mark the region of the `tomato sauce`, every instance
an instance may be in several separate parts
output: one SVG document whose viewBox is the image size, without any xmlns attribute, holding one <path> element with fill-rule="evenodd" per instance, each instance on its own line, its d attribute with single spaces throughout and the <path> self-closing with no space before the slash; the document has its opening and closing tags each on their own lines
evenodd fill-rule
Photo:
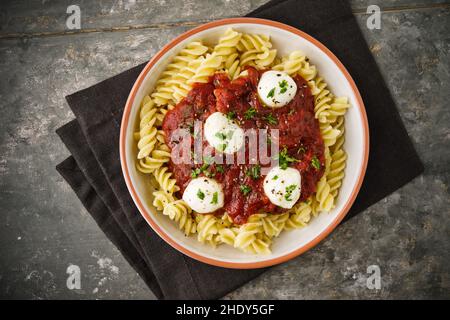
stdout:
<svg viewBox="0 0 450 320">
<path fill-rule="evenodd" d="M 304 201 L 316 191 L 317 183 L 323 175 L 325 161 L 323 140 L 320 133 L 319 124 L 314 115 L 314 98 L 305 80 L 298 75 L 293 78 L 297 85 L 296 95 L 287 105 L 279 108 L 271 108 L 264 106 L 258 97 L 257 90 L 258 81 L 263 72 L 250 67 L 247 75 L 231 81 L 225 73 L 215 73 L 207 83 L 196 83 L 186 97 L 172 110 L 168 112 L 163 121 L 163 128 L 168 146 L 173 150 L 179 141 L 172 139 L 173 131 L 182 128 L 192 131 L 194 121 L 199 120 L 204 123 L 208 116 L 218 111 L 230 116 L 244 129 L 266 129 L 269 133 L 273 129 L 279 129 L 278 139 L 266 139 L 268 152 L 273 144 L 290 157 L 289 166 L 297 169 L 301 172 L 302 180 L 300 201 Z M 225 205 L 217 214 L 228 213 L 236 224 L 245 223 L 250 215 L 263 211 L 267 213 L 279 213 L 285 210 L 272 204 L 264 193 L 263 188 L 264 175 L 258 175 L 259 168 L 271 166 L 267 164 L 258 166 L 247 161 L 243 164 L 238 164 L 192 163 L 175 164 L 172 158 L 169 164 L 182 193 L 192 178 L 199 176 L 208 176 L 219 181 L 222 185 L 225 197 Z M 192 136 L 189 141 L 192 153 L 194 149 L 194 139 Z M 202 148 L 208 147 L 208 142 L 203 138 Z M 245 150 L 249 149 L 247 140 Z M 269 154 L 272 158 L 278 156 Z"/>
</svg>

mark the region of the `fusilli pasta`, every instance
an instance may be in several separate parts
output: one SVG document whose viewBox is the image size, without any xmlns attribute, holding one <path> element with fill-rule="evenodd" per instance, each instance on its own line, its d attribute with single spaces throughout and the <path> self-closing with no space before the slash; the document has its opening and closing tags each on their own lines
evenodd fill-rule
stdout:
<svg viewBox="0 0 450 320">
<path fill-rule="evenodd" d="M 212 245 L 226 244 L 253 254 L 269 254 L 272 239 L 279 236 L 283 230 L 289 230 L 306 226 L 315 215 L 322 211 L 330 211 L 334 206 L 343 180 L 347 155 L 344 150 L 345 134 L 344 115 L 350 106 L 347 98 L 334 96 L 328 88 L 326 82 L 318 74 L 317 69 L 301 51 L 293 51 L 288 56 L 279 58 L 268 36 L 242 33 L 229 28 L 214 47 L 210 48 L 199 41 L 191 42 L 173 58 L 161 75 L 152 93 L 143 98 L 139 115 L 139 128 L 135 135 L 138 150 L 136 166 L 139 171 L 150 175 L 152 183 L 156 187 L 153 193 L 153 206 L 176 223 L 186 236 L 196 234 L 198 241 Z M 258 213 L 250 216 L 244 225 L 236 225 L 226 213 L 220 217 L 209 214 L 197 214 L 182 200 L 176 198 L 175 193 L 180 190 L 167 165 L 171 156 L 170 150 L 165 141 L 164 132 L 161 128 L 164 118 L 169 111 L 188 94 L 194 82 L 207 82 L 209 77 L 217 71 L 226 71 L 231 79 L 247 74 L 242 69 L 247 66 L 283 71 L 292 76 L 299 74 L 306 80 L 314 97 L 314 109 L 315 117 L 319 122 L 320 130 L 325 146 L 325 171 L 317 186 L 316 193 L 306 201 L 299 202 L 291 209 L 281 214 Z"/>
</svg>

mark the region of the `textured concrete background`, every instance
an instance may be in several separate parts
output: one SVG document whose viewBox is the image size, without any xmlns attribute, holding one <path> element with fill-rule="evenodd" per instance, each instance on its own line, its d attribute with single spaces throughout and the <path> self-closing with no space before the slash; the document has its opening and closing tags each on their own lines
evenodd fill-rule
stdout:
<svg viewBox="0 0 450 320">
<path fill-rule="evenodd" d="M 58 1 L 2 1 L 0 5 L 0 243 L 0 297 L 34 299 L 100 299 L 129 298 L 152 299 L 152 295 L 141 280 L 101 232 L 54 168 L 68 153 L 55 134 L 55 129 L 73 118 L 64 96 L 145 61 L 173 37 L 204 21 L 242 15 L 267 1 L 263 0 L 182 0 L 130 1 L 121 0 L 77 1 L 82 11 L 82 30 L 72 34 L 65 29 L 66 9 L 72 0 Z M 290 262 L 274 268 L 257 279 L 230 294 L 226 298 L 291 298 L 450 298 L 450 200 L 448 187 L 450 182 L 450 112 L 448 104 L 450 100 L 449 50 L 450 42 L 450 1 L 410 0 L 351 0 L 352 6 L 363 31 L 397 103 L 401 116 L 426 168 L 423 175 L 339 228 L 316 248 Z M 366 9 L 369 4 L 379 4 L 382 9 L 382 29 L 370 31 L 366 27 Z M 379 264 L 382 275 L 382 290 L 370 290 L 366 287 L 367 265 Z M 66 269 L 71 263 L 81 267 L 81 290 L 69 291 L 66 286 Z"/>
</svg>

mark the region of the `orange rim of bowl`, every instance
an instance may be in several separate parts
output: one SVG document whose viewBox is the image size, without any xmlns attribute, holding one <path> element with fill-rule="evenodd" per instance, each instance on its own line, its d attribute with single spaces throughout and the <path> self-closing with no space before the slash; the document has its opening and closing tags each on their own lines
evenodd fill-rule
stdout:
<svg viewBox="0 0 450 320">
<path fill-rule="evenodd" d="M 207 23 L 192 29 L 182 34 L 163 47 L 147 64 L 138 77 L 130 93 L 126 103 L 122 120 L 120 134 L 120 159 L 125 180 L 130 193 L 141 214 L 158 235 L 174 248 L 192 258 L 211 265 L 228 268 L 241 269 L 262 268 L 282 263 L 291 259 L 307 251 L 315 246 L 334 230 L 346 215 L 354 202 L 362 184 L 367 167 L 369 150 L 369 130 L 367 117 L 363 101 L 355 83 L 347 70 L 335 55 L 319 41 L 307 34 L 295 28 L 285 24 L 269 20 L 256 18 L 229 18 Z M 153 219 L 144 206 L 131 181 L 125 151 L 126 133 L 129 123 L 129 119 L 133 103 L 138 90 L 142 84 L 147 74 L 155 64 L 169 50 L 184 40 L 202 31 L 216 27 L 232 24 L 246 24 L 244 23 L 265 25 L 285 30 L 301 37 L 312 43 L 326 54 L 338 67 L 350 84 L 354 94 L 358 102 L 358 107 L 362 118 L 364 135 L 363 144 L 364 151 L 363 156 L 363 161 L 357 182 L 353 188 L 352 192 L 344 207 L 330 225 L 312 240 L 306 244 L 282 256 L 262 261 L 254 262 L 229 262 L 206 257 L 191 251 L 170 237 Z"/>
</svg>

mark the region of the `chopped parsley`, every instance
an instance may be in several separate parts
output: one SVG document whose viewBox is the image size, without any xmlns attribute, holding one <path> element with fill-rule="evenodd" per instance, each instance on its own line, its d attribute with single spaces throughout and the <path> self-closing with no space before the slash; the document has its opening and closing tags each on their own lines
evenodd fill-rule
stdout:
<svg viewBox="0 0 450 320">
<path fill-rule="evenodd" d="M 284 170 L 288 167 L 290 163 L 297 162 L 301 161 L 291 156 L 287 153 L 287 148 L 285 147 L 279 154 L 274 157 L 274 160 L 278 160 L 280 168 Z"/>
<path fill-rule="evenodd" d="M 234 130 L 229 130 L 229 131 L 225 133 L 223 132 L 218 132 L 214 135 L 221 140 L 228 140 L 226 139 L 230 140 L 232 137 L 234 133 Z"/>
<path fill-rule="evenodd" d="M 200 168 L 201 171 L 204 171 L 208 169 L 209 165 L 210 164 L 205 162 Z"/>
<path fill-rule="evenodd" d="M 216 165 L 216 171 L 220 173 L 224 173 L 225 171 L 222 165 Z"/>
<path fill-rule="evenodd" d="M 221 144 L 217 146 L 217 149 L 222 152 L 224 152 L 227 147 L 228 144 L 226 143 L 222 144 Z"/>
<path fill-rule="evenodd" d="M 200 175 L 201 171 L 202 173 L 201 168 L 196 168 L 192 170 L 191 175 L 192 178 L 196 178 Z"/>
<path fill-rule="evenodd" d="M 209 156 L 205 156 L 204 159 L 204 163 L 206 164 L 210 164 L 214 163 L 214 157 Z"/>
<path fill-rule="evenodd" d="M 277 180 L 279 178 L 278 175 L 276 175 L 271 179 L 273 180 Z"/>
<path fill-rule="evenodd" d="M 280 92 L 280 94 L 282 94 L 286 92 L 288 87 L 288 82 L 285 80 L 281 80 L 283 81 L 279 82 Z"/>
<path fill-rule="evenodd" d="M 203 162 L 204 162 L 201 167 L 193 169 L 192 169 L 191 173 L 191 177 L 194 178 L 196 178 L 202 173 L 206 174 L 204 175 L 208 177 L 214 176 L 206 169 L 208 169 L 210 164 L 214 163 L 214 158 L 209 156 L 205 156 Z"/>
<path fill-rule="evenodd" d="M 272 88 L 269 92 L 267 96 L 267 98 L 273 98 L 275 93 L 275 88 Z"/>
<path fill-rule="evenodd" d="M 214 192 L 213 195 L 212 199 L 210 203 L 211 204 L 217 204 L 218 202 L 218 192 Z"/>
<path fill-rule="evenodd" d="M 252 179 L 256 180 L 256 179 L 260 178 L 261 174 L 261 169 L 260 165 L 257 165 L 253 166 L 246 171 L 246 175 L 251 177 Z"/>
<path fill-rule="evenodd" d="M 286 192 L 284 198 L 288 201 L 292 201 L 291 197 L 293 192 L 297 186 L 296 184 L 293 184 L 286 187 Z"/>
<path fill-rule="evenodd" d="M 231 111 L 226 114 L 226 118 L 229 120 L 232 120 L 236 118 L 236 113 L 233 111 Z"/>
<path fill-rule="evenodd" d="M 254 107 L 250 107 L 246 112 L 245 110 L 244 117 L 247 120 L 253 119 L 252 118 L 256 115 L 257 111 Z"/>
<path fill-rule="evenodd" d="M 274 125 L 278 123 L 278 121 L 271 113 L 269 114 L 266 116 L 265 115 L 265 119 L 269 124 Z"/>
<path fill-rule="evenodd" d="M 252 190 L 250 186 L 243 184 L 245 185 L 241 185 L 240 188 L 240 190 L 243 194 L 245 196 L 249 194 Z"/>
<path fill-rule="evenodd" d="M 311 163 L 312 167 L 313 167 L 317 170 L 318 170 L 322 167 L 321 166 L 319 159 L 318 160 L 317 156 L 315 156 L 311 159 Z"/>
<path fill-rule="evenodd" d="M 204 200 L 205 196 L 205 195 L 201 189 L 198 189 L 197 196 L 199 199 Z"/>
<path fill-rule="evenodd" d="M 225 140 L 227 137 L 228 136 L 224 133 L 222 132 L 218 132 L 214 135 L 221 140 Z"/>
<path fill-rule="evenodd" d="M 206 177 L 211 178 L 215 176 L 215 173 L 210 172 L 209 170 L 205 170 L 204 173 Z"/>
</svg>

